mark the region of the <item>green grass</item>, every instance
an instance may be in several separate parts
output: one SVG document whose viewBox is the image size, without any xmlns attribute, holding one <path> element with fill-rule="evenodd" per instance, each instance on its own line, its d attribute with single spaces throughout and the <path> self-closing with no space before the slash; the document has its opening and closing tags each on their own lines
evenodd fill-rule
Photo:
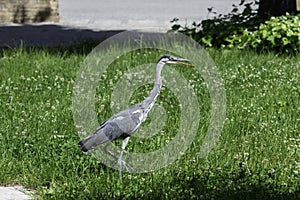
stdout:
<svg viewBox="0 0 300 200">
<path fill-rule="evenodd" d="M 139 174 L 123 173 L 123 183 L 119 182 L 118 172 L 99 163 L 91 156 L 84 155 L 77 146 L 79 139 L 73 120 L 71 108 L 73 87 L 77 72 L 88 51 L 82 51 L 80 45 L 72 49 L 33 49 L 27 50 L 23 48 L 3 50 L 0 54 L 0 156 L 0 185 L 21 184 L 36 191 L 37 195 L 43 199 L 156 199 L 176 199 L 180 198 L 191 199 L 299 199 L 300 175 L 300 139 L 299 135 L 300 125 L 300 55 L 292 57 L 265 54 L 259 55 L 253 52 L 218 50 L 211 50 L 210 53 L 222 75 L 225 84 L 227 99 L 227 116 L 220 140 L 206 159 L 197 157 L 201 143 L 209 122 L 210 101 L 207 90 L 199 77 L 191 76 L 190 70 L 181 70 L 185 77 L 190 78 L 197 92 L 201 115 L 200 127 L 196 139 L 186 153 L 174 163 L 163 169 L 150 173 Z M 168 139 L 173 139 L 172 131 L 178 127 L 177 120 L 178 109 L 172 112 L 171 106 L 178 105 L 176 99 L 168 89 L 164 88 L 157 102 L 171 112 L 163 138 L 159 143 L 157 137 L 143 146 L 143 141 L 134 138 L 128 142 L 128 151 L 146 152 L 157 148 L 157 145 L 165 146 Z M 98 115 L 100 122 L 112 114 L 107 101 L 102 101 L 98 98 L 96 104 L 100 109 Z M 99 82 L 98 94 L 109 96 L 112 86 L 104 82 Z M 137 91 L 132 99 L 132 103 L 142 99 L 152 87 L 147 86 Z M 130 55 L 128 63 L 135 59 L 140 62 L 143 57 L 155 60 L 157 55 Z M 115 67 L 126 69 L 121 63 Z M 114 78 L 113 70 L 110 75 Z"/>
</svg>

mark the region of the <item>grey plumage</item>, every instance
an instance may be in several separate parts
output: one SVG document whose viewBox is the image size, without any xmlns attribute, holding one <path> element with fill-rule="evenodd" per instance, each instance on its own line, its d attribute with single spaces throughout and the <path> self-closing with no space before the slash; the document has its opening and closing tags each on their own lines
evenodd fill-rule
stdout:
<svg viewBox="0 0 300 200">
<path fill-rule="evenodd" d="M 123 139 L 129 136 L 139 127 L 142 122 L 144 113 L 143 113 L 141 105 L 137 104 L 132 106 L 125 110 L 121 111 L 102 123 L 99 127 L 95 132 L 95 133 L 91 135 L 86 137 L 86 138 L 79 142 L 80 149 L 87 154 L 88 154 L 97 146 L 106 142 L 121 138 Z"/>
<path fill-rule="evenodd" d="M 99 145 L 116 139 L 123 139 L 122 144 L 122 150 L 118 162 L 120 166 L 125 163 L 121 159 L 129 138 L 136 130 L 146 119 L 149 112 L 153 106 L 156 101 L 162 87 L 162 83 L 161 72 L 165 64 L 175 64 L 179 63 L 183 64 L 192 65 L 187 63 L 191 62 L 186 59 L 180 58 L 170 55 L 164 55 L 157 60 L 156 71 L 156 77 L 155 81 L 154 86 L 149 95 L 145 100 L 137 104 L 133 105 L 126 109 L 119 112 L 108 119 L 101 124 L 94 134 L 88 136 L 84 139 L 79 142 L 80 148 L 84 153 L 89 154 L 93 150 Z"/>
</svg>

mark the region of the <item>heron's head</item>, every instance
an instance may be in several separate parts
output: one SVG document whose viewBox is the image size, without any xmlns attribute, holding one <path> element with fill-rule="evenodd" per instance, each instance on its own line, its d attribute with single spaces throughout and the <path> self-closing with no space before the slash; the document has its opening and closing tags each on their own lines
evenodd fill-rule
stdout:
<svg viewBox="0 0 300 200">
<path fill-rule="evenodd" d="M 190 60 L 186 59 L 173 56 L 173 55 L 166 54 L 162 56 L 161 56 L 159 60 L 158 59 L 158 63 L 161 62 L 165 64 L 177 64 L 192 65 Z"/>
</svg>

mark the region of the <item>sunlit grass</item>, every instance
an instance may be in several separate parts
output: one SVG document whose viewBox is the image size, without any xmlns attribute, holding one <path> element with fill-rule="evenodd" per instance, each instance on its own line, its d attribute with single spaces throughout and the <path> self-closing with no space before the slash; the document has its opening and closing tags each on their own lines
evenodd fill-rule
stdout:
<svg viewBox="0 0 300 200">
<path fill-rule="evenodd" d="M 227 117 L 219 142 L 206 159 L 200 159 L 198 154 L 201 143 L 209 122 L 210 101 L 208 93 L 201 79 L 187 70 L 181 70 L 190 80 L 197 92 L 201 115 L 199 132 L 195 141 L 185 154 L 173 164 L 154 173 L 136 174 L 124 173 L 122 185 L 119 181 L 118 172 L 98 163 L 93 157 L 82 154 L 77 146 L 79 139 L 72 117 L 71 102 L 74 81 L 79 68 L 86 55 L 72 51 L 65 53 L 44 49 L 33 49 L 29 51 L 21 48 L 12 50 L 3 50 L 0 59 L 0 156 L 0 185 L 21 184 L 34 190 L 43 199 L 85 199 L 126 198 L 130 199 L 145 198 L 176 199 L 180 198 L 213 199 L 299 199 L 300 143 L 299 133 L 300 116 L 300 57 L 277 56 L 273 54 L 258 55 L 252 52 L 228 51 L 210 51 L 224 80 L 227 99 Z M 168 122 L 160 142 L 133 138 L 128 145 L 128 151 L 144 152 L 158 148 L 156 145 L 164 146 L 173 137 L 172 131 L 179 127 L 176 123 L 178 110 L 170 108 L 177 104 L 177 100 L 168 89 L 164 88 L 157 102 L 169 110 Z M 116 73 L 111 71 L 112 85 L 107 82 L 100 82 L 97 92 L 108 98 L 97 98 L 98 116 L 100 122 L 111 115 L 109 97 Z M 132 104 L 142 99 L 153 86 L 149 85 L 135 92 Z M 138 64 L 144 57 L 155 61 L 158 55 L 132 55 L 126 64 L 135 59 Z M 115 65 L 121 70 L 126 69 L 121 62 Z M 159 139 L 158 135 L 151 140 Z"/>
</svg>

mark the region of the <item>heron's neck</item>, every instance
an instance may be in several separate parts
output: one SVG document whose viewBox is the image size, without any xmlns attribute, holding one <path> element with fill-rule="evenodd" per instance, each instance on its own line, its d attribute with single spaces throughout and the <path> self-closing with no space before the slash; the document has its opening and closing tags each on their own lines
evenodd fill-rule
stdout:
<svg viewBox="0 0 300 200">
<path fill-rule="evenodd" d="M 159 95 L 162 85 L 162 83 L 161 72 L 165 64 L 160 62 L 159 62 L 156 67 L 156 77 L 155 81 L 154 86 L 149 95 L 143 102 L 143 106 L 146 114 L 150 111 L 157 99 L 157 98 Z"/>
</svg>

